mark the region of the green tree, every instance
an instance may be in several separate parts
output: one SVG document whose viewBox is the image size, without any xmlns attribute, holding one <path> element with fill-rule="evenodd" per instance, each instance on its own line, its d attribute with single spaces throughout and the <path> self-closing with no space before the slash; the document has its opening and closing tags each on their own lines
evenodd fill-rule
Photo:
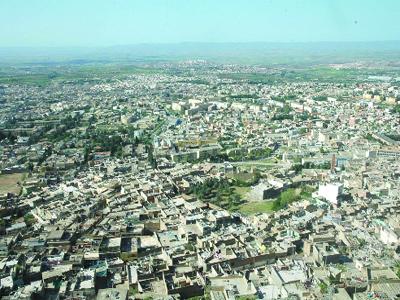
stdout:
<svg viewBox="0 0 400 300">
<path fill-rule="evenodd" d="M 28 227 L 33 225 L 35 222 L 35 217 L 31 214 L 29 213 L 24 216 L 24 221 Z"/>
</svg>

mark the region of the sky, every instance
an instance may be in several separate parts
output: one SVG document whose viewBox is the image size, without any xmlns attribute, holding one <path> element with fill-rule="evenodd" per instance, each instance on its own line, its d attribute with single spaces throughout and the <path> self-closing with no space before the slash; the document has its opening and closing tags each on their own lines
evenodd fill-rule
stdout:
<svg viewBox="0 0 400 300">
<path fill-rule="evenodd" d="M 361 41 L 400 41 L 400 0 L 394 0 L 0 0 L 0 47 L 98 47 L 147 43 L 216 42 L 288 42 Z"/>
</svg>

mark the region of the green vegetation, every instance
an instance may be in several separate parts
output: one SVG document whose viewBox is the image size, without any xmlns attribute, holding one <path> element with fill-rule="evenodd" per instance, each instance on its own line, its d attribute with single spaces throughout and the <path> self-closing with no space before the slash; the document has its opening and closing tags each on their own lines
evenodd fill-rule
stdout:
<svg viewBox="0 0 400 300">
<path fill-rule="evenodd" d="M 246 215 L 250 215 L 260 213 L 270 213 L 274 211 L 273 209 L 274 201 L 263 201 L 261 202 L 250 202 L 243 204 L 239 207 L 239 211 L 242 213 Z"/>
<path fill-rule="evenodd" d="M 395 141 L 400 141 L 400 135 L 398 134 L 386 134 L 386 136 Z"/>
<path fill-rule="evenodd" d="M 180 162 L 186 162 L 197 163 L 209 160 L 209 161 L 214 163 L 233 162 L 237 162 L 249 160 L 257 160 L 270 157 L 273 151 L 273 150 L 267 147 L 263 149 L 253 149 L 250 153 L 244 149 L 234 152 L 232 151 L 229 155 L 224 152 L 215 151 L 215 153 L 209 153 L 203 156 L 202 158 L 198 159 L 186 157 L 180 159 Z"/>
<path fill-rule="evenodd" d="M 103 198 L 104 199 L 100 199 L 96 202 L 98 203 L 98 207 L 99 209 L 103 209 L 107 207 L 108 203 L 107 205 L 107 200 Z"/>
<path fill-rule="evenodd" d="M 25 215 L 24 218 L 24 222 L 25 222 L 27 226 L 31 226 L 36 222 L 35 218 L 31 213 L 30 215 L 29 213 Z"/>
<path fill-rule="evenodd" d="M 396 104 L 392 109 L 392 112 L 398 114 L 400 114 L 400 104 Z"/>
<path fill-rule="evenodd" d="M 129 262 L 134 260 L 136 257 L 132 254 L 134 253 L 125 252 L 121 252 L 121 256 L 120 254 L 121 259 L 125 262 Z"/>
<path fill-rule="evenodd" d="M 318 101 L 327 101 L 327 99 L 328 97 L 324 95 L 321 95 L 313 97 L 313 100 Z"/>
<path fill-rule="evenodd" d="M 235 299 L 239 300 L 256 300 L 257 298 L 257 297 L 253 295 L 250 295 L 246 296 L 240 296 Z"/>
<path fill-rule="evenodd" d="M 246 157 L 249 160 L 256 160 L 270 157 L 273 150 L 267 147 L 268 148 L 260 149 L 256 149 L 251 151 Z"/>
<path fill-rule="evenodd" d="M 0 131 L 0 141 L 5 140 L 3 139 L 8 139 L 8 140 L 10 144 L 14 144 L 17 138 L 14 133 L 9 132 L 5 132 L 1 130 Z M 9 127 L 9 123 L 5 124 L 5 128 Z"/>
<path fill-rule="evenodd" d="M 305 185 L 304 184 L 301 188 L 300 195 L 301 199 L 310 199 L 312 196 L 312 194 L 315 190 L 315 188 L 311 186 Z"/>
<path fill-rule="evenodd" d="M 361 76 L 375 75 L 378 70 L 371 69 L 365 70 L 346 68 L 348 69 L 336 69 L 331 67 L 321 66 L 309 66 L 295 69 L 278 71 L 271 73 L 242 73 L 220 74 L 220 77 L 240 81 L 245 81 L 250 84 L 271 84 L 269 85 L 279 84 L 283 82 L 302 82 L 309 81 L 330 82 L 334 82 L 346 84 L 351 81 L 357 80 Z M 284 101 L 293 99 L 287 99 L 290 95 L 286 96 L 282 96 Z M 291 62 L 292 66 L 293 62 Z"/>
<path fill-rule="evenodd" d="M 197 146 L 197 147 L 206 145 L 215 144 L 218 142 L 218 141 L 219 140 L 214 137 L 205 137 L 205 138 L 189 140 L 181 140 L 176 143 L 179 148 L 191 146 Z"/>
<path fill-rule="evenodd" d="M 42 155 L 39 157 L 37 165 L 39 166 L 42 165 L 43 162 L 46 161 L 47 158 L 51 156 L 52 152 L 52 149 L 49 147 L 47 147 Z"/>
<path fill-rule="evenodd" d="M 193 186 L 189 191 L 189 193 L 193 193 L 195 195 L 201 200 L 214 204 L 228 210 L 233 211 L 238 211 L 238 206 L 242 204 L 243 202 L 240 195 L 236 193 L 235 189 L 232 185 L 228 180 L 224 179 L 208 178 L 203 183 Z"/>
<path fill-rule="evenodd" d="M 80 114 L 76 114 L 73 116 L 69 115 L 61 120 L 60 125 L 48 132 L 48 138 L 53 142 L 61 141 L 66 139 L 66 138 L 70 137 L 70 133 L 68 131 L 79 126 L 81 121 L 82 115 Z M 48 126 L 47 131 L 52 127 Z"/>
<path fill-rule="evenodd" d="M 138 293 L 138 289 L 136 287 L 132 286 L 130 286 L 129 289 L 128 294 L 129 296 L 133 296 Z"/>
<path fill-rule="evenodd" d="M 148 160 L 150 164 L 153 168 L 157 168 L 157 161 L 154 156 L 154 149 L 152 144 L 146 144 L 146 151 L 148 155 Z"/>
<path fill-rule="evenodd" d="M 239 211 L 247 215 L 258 213 L 268 213 L 286 208 L 290 204 L 296 201 L 303 199 L 307 199 L 311 198 L 311 194 L 314 190 L 314 188 L 307 186 L 302 186 L 301 189 L 290 188 L 282 192 L 278 197 L 278 198 L 272 201 L 249 202 L 240 206 Z"/>
<path fill-rule="evenodd" d="M 248 151 L 242 150 L 236 152 L 232 152 L 228 155 L 224 153 L 225 154 L 220 154 L 219 156 L 215 156 L 210 158 L 212 162 L 225 162 L 223 161 L 237 162 L 249 160 L 258 160 L 270 157 L 273 151 L 271 148 L 265 147 L 267 148 L 259 149 L 254 149 L 249 153 Z"/>
<path fill-rule="evenodd" d="M 307 128 L 300 128 L 299 131 L 300 134 L 305 134 L 307 132 Z"/>
<path fill-rule="evenodd" d="M 185 249 L 189 251 L 196 251 L 196 246 L 194 244 L 190 243 L 189 243 L 185 245 Z"/>
<path fill-rule="evenodd" d="M 329 170 L 331 167 L 331 162 L 329 161 L 324 161 L 326 162 L 316 163 L 306 162 L 302 165 L 295 165 L 295 167 L 293 167 L 297 170 L 308 169 L 320 169 Z"/>
<path fill-rule="evenodd" d="M 101 151 L 110 151 L 111 155 L 111 156 L 115 156 L 119 157 L 122 156 L 122 148 L 125 144 L 125 143 L 120 135 L 115 134 L 115 133 L 111 135 L 106 132 L 97 132 L 96 134 L 92 135 L 89 143 L 90 143 L 87 147 L 97 148 Z"/>
<path fill-rule="evenodd" d="M 297 190 L 293 188 L 289 188 L 281 193 L 277 199 L 273 201 L 273 205 L 272 207 L 274 211 L 277 211 L 281 209 L 285 208 L 290 204 L 301 199 L 300 194 Z"/>
<path fill-rule="evenodd" d="M 230 95 L 229 97 L 232 99 L 242 99 L 242 98 L 257 99 L 258 97 L 258 96 L 253 94 L 242 94 L 238 95 Z"/>
<path fill-rule="evenodd" d="M 258 173 L 234 173 L 236 174 L 232 174 L 226 175 L 234 181 L 234 185 L 238 187 L 249 187 L 254 185 L 258 183 L 260 179 L 260 174 Z"/>
<path fill-rule="evenodd" d="M 319 284 L 319 287 L 322 294 L 326 294 L 328 291 L 328 285 L 326 283 L 322 282 Z"/>
<path fill-rule="evenodd" d="M 395 266 L 395 272 L 398 278 L 399 277 L 400 279 L 400 261 L 398 261 Z"/>
<path fill-rule="evenodd" d="M 139 74 L 146 75 L 160 73 L 164 73 L 165 71 L 161 69 L 149 67 L 141 67 L 133 65 L 105 64 L 87 65 L 69 66 L 62 71 L 56 70 L 50 67 L 44 70 L 40 68 L 30 67 L 27 72 L 21 74 L 21 72 L 12 74 L 10 76 L 9 72 L 0 73 L 0 84 L 16 84 L 25 85 L 46 86 L 51 84 L 68 83 L 82 84 L 87 82 L 96 83 L 113 81 L 109 78 L 123 78 L 129 75 Z"/>
<path fill-rule="evenodd" d="M 183 80 L 180 80 L 176 82 L 181 83 L 197 84 L 201 84 L 208 85 L 210 84 L 209 81 L 202 79 L 187 79 Z"/>
<path fill-rule="evenodd" d="M 272 120 L 276 121 L 287 120 L 293 120 L 293 115 L 280 113 L 281 114 L 275 114 L 272 118 Z"/>
<path fill-rule="evenodd" d="M 0 76 L 0 84 L 16 84 L 33 85 L 42 86 L 46 85 L 50 83 L 52 79 L 49 78 L 47 74 L 28 74 L 26 75 L 20 75 L 4 76 Z"/>
<path fill-rule="evenodd" d="M 287 119 L 292 120 L 293 120 L 294 116 L 291 114 L 289 113 L 293 110 L 287 105 L 285 105 L 282 109 L 272 117 L 272 120 L 278 120 L 278 121 Z"/>
<path fill-rule="evenodd" d="M 188 191 L 196 196 L 201 200 L 214 204 L 230 211 L 240 211 L 249 213 L 252 209 L 250 204 L 258 204 L 254 202 L 245 203 L 245 198 L 250 189 L 251 186 L 258 183 L 260 179 L 260 175 L 257 173 L 240 173 L 236 174 L 229 174 L 230 180 L 226 179 L 221 179 L 211 178 L 207 179 L 202 183 L 194 186 Z M 259 210 L 264 210 L 260 207 L 259 205 Z"/>
<path fill-rule="evenodd" d="M 250 190 L 250 187 L 244 186 L 237 186 L 235 187 L 235 191 L 239 196 L 240 194 L 241 199 L 245 199 L 247 196 Z"/>
<path fill-rule="evenodd" d="M 200 200 L 204 200 L 211 199 L 215 197 L 220 193 L 226 190 L 230 190 L 230 185 L 228 181 L 226 180 L 221 179 L 221 180 L 213 178 L 208 178 L 210 179 L 206 179 L 203 183 L 192 186 L 189 192 L 190 193 L 194 193 Z"/>
<path fill-rule="evenodd" d="M 81 137 L 86 140 L 86 145 L 84 151 L 84 155 L 85 161 L 91 160 L 91 154 L 95 151 L 110 151 L 111 156 L 119 157 L 123 157 L 123 147 L 130 145 L 136 145 L 139 141 L 134 138 L 134 131 L 133 127 L 129 126 L 121 127 L 110 127 L 106 128 L 96 127 L 89 126 L 86 131 Z M 123 136 L 127 135 L 127 138 Z"/>
<path fill-rule="evenodd" d="M 283 102 L 284 102 L 296 99 L 296 95 L 287 95 L 283 96 L 272 96 L 271 99 L 276 101 Z"/>
<path fill-rule="evenodd" d="M 296 114 L 296 118 L 300 120 L 304 121 L 312 119 L 312 115 L 307 112 L 304 112 L 300 114 Z M 307 129 L 305 128 L 301 128 L 300 127 L 299 131 L 302 135 L 303 134 L 307 132 Z"/>
</svg>

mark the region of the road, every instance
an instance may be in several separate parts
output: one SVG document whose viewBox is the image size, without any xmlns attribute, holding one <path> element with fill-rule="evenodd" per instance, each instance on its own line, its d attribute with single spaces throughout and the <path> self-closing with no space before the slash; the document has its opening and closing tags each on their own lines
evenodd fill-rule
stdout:
<svg viewBox="0 0 400 300">
<path fill-rule="evenodd" d="M 276 163 L 272 162 L 266 162 L 254 160 L 255 161 L 248 161 L 232 162 L 228 162 L 229 164 L 237 166 L 253 166 L 276 167 L 280 167 L 285 168 L 283 167 L 288 167 L 292 164 L 285 162 Z M 210 163 L 213 165 L 217 167 L 220 167 L 224 166 L 224 163 Z"/>
</svg>

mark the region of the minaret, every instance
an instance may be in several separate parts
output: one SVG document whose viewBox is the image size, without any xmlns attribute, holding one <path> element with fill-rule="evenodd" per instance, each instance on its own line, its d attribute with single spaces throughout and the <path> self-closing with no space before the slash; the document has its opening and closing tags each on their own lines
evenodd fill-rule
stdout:
<svg viewBox="0 0 400 300">
<path fill-rule="evenodd" d="M 331 164 L 331 172 L 333 173 L 335 171 L 336 165 L 336 155 L 334 154 L 332 155 Z"/>
</svg>

